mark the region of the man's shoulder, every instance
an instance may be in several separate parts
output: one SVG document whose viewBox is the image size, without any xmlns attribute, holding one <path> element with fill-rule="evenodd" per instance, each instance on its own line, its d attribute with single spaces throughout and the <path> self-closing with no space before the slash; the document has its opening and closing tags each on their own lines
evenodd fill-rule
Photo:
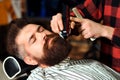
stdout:
<svg viewBox="0 0 120 80">
<path fill-rule="evenodd" d="M 43 80 L 43 75 L 42 68 L 38 67 L 37 67 L 31 71 L 31 73 L 27 79 L 28 80 Z"/>
<path fill-rule="evenodd" d="M 39 67 L 34 68 L 36 69 L 31 70 L 31 73 L 35 74 L 40 73 L 42 72 L 42 68 L 38 66 Z"/>
<path fill-rule="evenodd" d="M 101 63 L 95 60 L 91 59 L 83 59 L 79 60 L 70 60 L 69 64 L 70 62 L 70 65 L 90 65 L 97 64 L 101 64 Z"/>
<path fill-rule="evenodd" d="M 45 68 L 42 68 L 38 67 L 31 71 L 31 73 L 27 80 L 48 80 L 46 79 L 50 80 L 54 80 L 58 79 L 63 80 L 74 80 L 72 79 L 78 80 L 82 78 L 84 77 L 82 76 L 86 76 L 85 79 L 90 79 L 92 80 L 93 76 L 96 80 L 98 80 L 99 75 L 100 76 L 104 76 L 105 77 L 106 75 L 106 78 L 110 78 L 110 80 L 112 79 L 116 80 L 115 79 L 114 75 L 111 74 L 113 74 L 111 69 L 108 70 L 107 68 L 103 66 L 103 64 L 95 60 L 88 59 L 76 60 L 71 60 L 67 59 L 69 60 L 63 60 L 65 61 L 61 62 L 61 64 L 49 67 L 44 69 Z M 76 72 L 78 76 L 79 74 L 79 79 L 75 79 L 76 77 L 75 76 Z M 103 79 L 103 77 L 100 78 Z M 96 72 L 97 71 L 99 72 Z"/>
</svg>

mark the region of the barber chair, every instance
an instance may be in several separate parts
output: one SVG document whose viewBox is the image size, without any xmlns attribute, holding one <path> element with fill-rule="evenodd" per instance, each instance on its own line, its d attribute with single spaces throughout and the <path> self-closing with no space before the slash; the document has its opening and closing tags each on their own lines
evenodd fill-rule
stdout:
<svg viewBox="0 0 120 80">
<path fill-rule="evenodd" d="M 37 66 L 30 66 L 26 64 L 21 60 L 20 59 L 13 56 L 9 56 L 6 58 L 5 59 L 3 62 L 3 70 L 5 74 L 8 78 L 9 79 L 22 80 L 26 80 L 26 79 L 29 75 L 31 70 L 35 68 Z"/>
</svg>

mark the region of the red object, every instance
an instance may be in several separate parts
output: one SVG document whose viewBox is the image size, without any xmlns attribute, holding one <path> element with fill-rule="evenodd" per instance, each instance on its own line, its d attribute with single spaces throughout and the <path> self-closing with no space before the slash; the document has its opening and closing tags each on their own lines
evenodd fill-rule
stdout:
<svg viewBox="0 0 120 80">
<path fill-rule="evenodd" d="M 84 4 L 80 4 L 76 6 L 80 13 L 82 13 L 83 17 L 88 18 L 97 22 L 101 21 L 102 20 L 103 20 L 103 24 L 106 25 L 116 28 L 115 29 L 113 36 L 112 41 L 109 40 L 104 38 L 101 38 L 101 53 L 100 51 L 101 59 L 100 57 L 101 62 L 106 64 L 107 65 L 111 67 L 117 71 L 120 72 L 120 5 L 119 7 L 120 3 L 120 0 L 84 0 Z"/>
</svg>

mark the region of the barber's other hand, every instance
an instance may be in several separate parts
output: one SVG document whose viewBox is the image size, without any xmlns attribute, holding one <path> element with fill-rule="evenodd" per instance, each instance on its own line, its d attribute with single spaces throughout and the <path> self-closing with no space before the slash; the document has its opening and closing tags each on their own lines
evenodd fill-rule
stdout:
<svg viewBox="0 0 120 80">
<path fill-rule="evenodd" d="M 110 27 L 102 25 L 103 24 L 100 24 L 88 19 L 83 19 L 72 17 L 70 17 L 70 20 L 73 22 L 77 22 L 81 24 L 82 36 L 83 34 L 84 38 L 92 38 L 105 37 L 109 39 L 113 38 L 112 37 L 112 36 L 114 29 Z M 73 28 L 75 24 L 75 23 L 70 25 L 72 26 Z"/>
<path fill-rule="evenodd" d="M 60 13 L 55 14 L 57 15 L 52 16 L 52 19 L 50 23 L 51 28 L 53 32 L 58 33 L 62 30 L 63 30 L 63 25 L 62 18 L 62 14 Z"/>
</svg>

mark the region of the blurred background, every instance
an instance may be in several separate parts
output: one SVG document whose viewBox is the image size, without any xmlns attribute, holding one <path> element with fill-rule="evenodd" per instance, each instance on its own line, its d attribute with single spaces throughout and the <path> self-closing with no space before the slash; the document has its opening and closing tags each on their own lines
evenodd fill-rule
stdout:
<svg viewBox="0 0 120 80">
<path fill-rule="evenodd" d="M 61 4 L 62 6 L 61 1 L 63 0 L 0 0 L 0 25 L 4 25 L 8 23 L 6 22 L 10 22 L 12 19 L 24 17 L 37 18 L 49 18 L 54 15 L 58 12 L 61 12 L 62 7 Z"/>
<path fill-rule="evenodd" d="M 70 0 L 72 1 L 74 2 L 70 3 L 68 2 L 69 0 L 0 0 L 0 80 L 9 80 L 4 73 L 2 67 L 2 63 L 4 59 L 8 56 L 9 56 L 7 51 L 6 50 L 6 37 L 8 28 L 8 24 L 13 20 L 17 18 L 30 18 L 35 19 L 33 20 L 39 22 L 44 22 L 48 27 L 49 25 L 49 21 L 51 20 L 52 16 L 58 13 L 58 12 L 63 13 L 66 11 L 66 9 L 65 11 L 66 6 L 67 5 L 63 4 L 63 1 L 71 7 L 73 7 L 78 4 L 81 3 L 81 0 L 77 1 L 79 0 Z M 25 79 L 16 79 L 19 80 L 27 80 Z M 72 38 L 73 40 L 77 38 Z"/>
</svg>

